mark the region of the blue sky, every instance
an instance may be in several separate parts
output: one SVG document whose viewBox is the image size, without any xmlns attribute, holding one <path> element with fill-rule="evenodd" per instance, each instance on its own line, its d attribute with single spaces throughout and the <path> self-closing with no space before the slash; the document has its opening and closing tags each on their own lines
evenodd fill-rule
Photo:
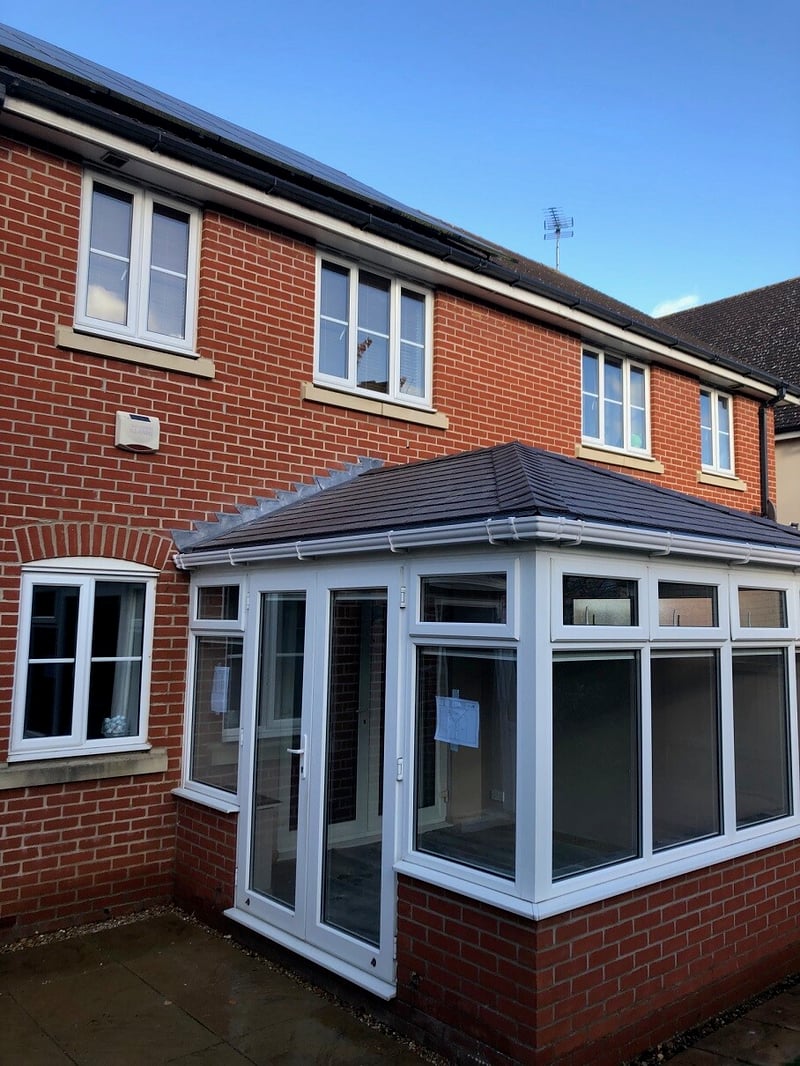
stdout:
<svg viewBox="0 0 800 1066">
<path fill-rule="evenodd" d="M 795 0 L 548 0 L 405 0 L 401 5 L 351 0 L 193 0 L 145 0 L 111 7 L 106 0 L 2 0 L 1 20 L 325 161 L 394 198 L 553 266 L 555 244 L 543 241 L 544 210 L 554 205 L 574 219 L 574 238 L 561 242 L 561 270 L 648 313 L 679 300 L 689 307 L 800 274 L 800 4 Z"/>
</svg>

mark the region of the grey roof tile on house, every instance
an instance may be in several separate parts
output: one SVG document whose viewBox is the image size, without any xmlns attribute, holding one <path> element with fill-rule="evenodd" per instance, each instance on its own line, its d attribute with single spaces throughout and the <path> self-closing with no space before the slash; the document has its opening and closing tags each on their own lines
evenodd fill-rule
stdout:
<svg viewBox="0 0 800 1066">
<path fill-rule="evenodd" d="M 701 342 L 726 351 L 742 361 L 795 385 L 800 384 L 800 276 L 666 316 L 659 320 L 695 337 Z M 800 407 L 784 407 L 776 409 L 776 426 L 781 430 L 800 428 Z"/>
<path fill-rule="evenodd" d="M 291 543 L 355 534 L 429 527 L 509 517 L 542 516 L 573 519 L 692 536 L 800 550 L 800 532 L 773 521 L 728 508 L 594 466 L 583 461 L 514 442 L 402 466 L 376 468 L 310 496 L 302 496 L 283 507 L 231 529 L 225 529 L 187 548 L 187 552 L 263 544 Z"/>
<path fill-rule="evenodd" d="M 88 121 L 99 121 L 104 111 L 129 122 L 128 136 L 144 137 L 149 123 L 158 134 L 158 150 L 167 153 L 200 151 L 205 164 L 226 173 L 226 167 L 243 166 L 245 178 L 255 186 L 271 190 L 273 181 L 287 179 L 276 191 L 341 215 L 363 228 L 383 234 L 509 284 L 542 295 L 567 307 L 579 307 L 585 312 L 662 343 L 727 365 L 776 387 L 780 377 L 739 364 L 723 346 L 698 344 L 697 338 L 664 320 L 654 318 L 566 275 L 402 203 L 317 160 L 40 39 L 0 23 L 0 90 L 4 81 L 9 94 L 30 92 L 39 103 L 39 90 L 46 95 L 48 105 L 72 115 L 77 104 L 89 109 Z M 169 136 L 160 142 L 162 130 Z"/>
</svg>

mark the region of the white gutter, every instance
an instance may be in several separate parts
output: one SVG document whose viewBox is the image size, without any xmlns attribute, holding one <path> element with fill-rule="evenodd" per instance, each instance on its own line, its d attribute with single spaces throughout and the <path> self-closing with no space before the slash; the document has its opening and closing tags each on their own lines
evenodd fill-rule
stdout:
<svg viewBox="0 0 800 1066">
<path fill-rule="evenodd" d="M 7 95 L 2 114 L 49 128 L 62 141 L 72 138 L 86 145 L 118 153 L 148 169 L 167 173 L 189 185 L 183 194 L 201 197 L 201 190 L 210 191 L 223 202 L 247 204 L 246 210 L 274 224 L 293 226 L 302 233 L 346 247 L 370 248 L 382 258 L 407 264 L 406 269 L 420 280 L 450 285 L 509 307 L 558 323 L 585 338 L 646 354 L 663 364 L 679 367 L 702 378 L 710 378 L 732 389 L 743 389 L 765 398 L 772 398 L 778 393 L 776 388 L 725 366 L 690 354 L 594 316 L 590 313 L 535 293 L 531 293 L 368 232 L 319 212 L 192 164 L 166 157 L 153 150 L 27 101 Z M 784 402 L 800 405 L 800 396 L 787 395 Z"/>
<path fill-rule="evenodd" d="M 797 549 L 722 540 L 632 527 L 628 528 L 567 518 L 530 516 L 482 520 L 441 526 L 376 532 L 269 544 L 257 544 L 228 549 L 212 549 L 175 553 L 174 564 L 183 571 L 208 567 L 249 565 L 294 559 L 302 562 L 314 559 L 360 553 L 391 552 L 479 544 L 508 546 L 524 542 L 544 543 L 565 547 L 589 546 L 643 552 L 659 556 L 678 555 L 722 560 L 733 565 L 759 564 L 800 570 L 800 536 Z"/>
</svg>

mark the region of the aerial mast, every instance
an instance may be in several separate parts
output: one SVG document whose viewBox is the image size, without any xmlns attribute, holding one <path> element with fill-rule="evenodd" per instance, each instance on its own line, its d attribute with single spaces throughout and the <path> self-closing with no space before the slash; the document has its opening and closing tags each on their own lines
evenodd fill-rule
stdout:
<svg viewBox="0 0 800 1066">
<path fill-rule="evenodd" d="M 544 240 L 555 240 L 556 262 L 555 269 L 560 271 L 560 238 L 571 238 L 574 234 L 574 222 L 573 217 L 565 215 L 560 208 L 551 207 L 545 210 L 544 235 Z"/>
</svg>

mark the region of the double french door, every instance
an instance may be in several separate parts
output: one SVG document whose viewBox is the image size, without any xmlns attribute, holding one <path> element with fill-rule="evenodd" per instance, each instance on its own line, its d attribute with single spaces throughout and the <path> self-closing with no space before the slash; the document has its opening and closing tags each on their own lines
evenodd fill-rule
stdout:
<svg viewBox="0 0 800 1066">
<path fill-rule="evenodd" d="M 235 917 L 259 931 L 384 996 L 392 995 L 395 895 L 392 869 L 394 842 L 393 826 L 395 778 L 385 775 L 387 745 L 394 752 L 397 722 L 386 706 L 395 706 L 396 670 L 387 671 L 387 645 L 397 647 L 392 620 L 396 616 L 387 585 L 368 581 L 369 569 L 357 571 L 332 571 L 306 583 L 271 577 L 251 586 L 250 613 L 258 612 L 257 624 L 248 623 L 249 689 L 242 752 L 242 807 L 239 829 Z"/>
</svg>

